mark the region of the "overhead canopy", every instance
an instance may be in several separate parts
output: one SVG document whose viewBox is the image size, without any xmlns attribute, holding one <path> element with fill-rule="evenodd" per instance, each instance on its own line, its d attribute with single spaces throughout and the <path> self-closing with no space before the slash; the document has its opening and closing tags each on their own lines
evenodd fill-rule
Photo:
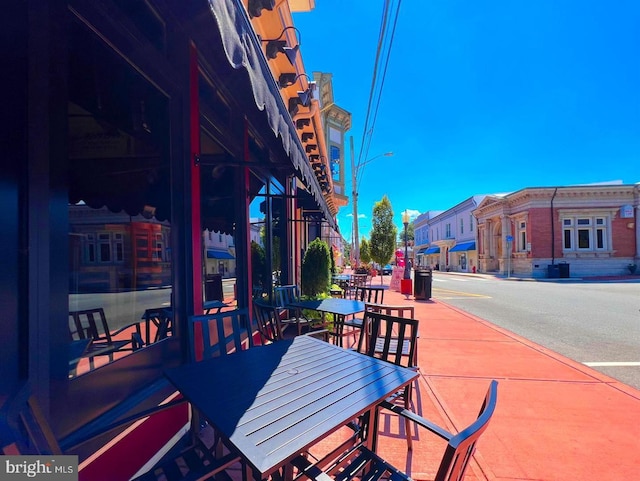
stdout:
<svg viewBox="0 0 640 481">
<path fill-rule="evenodd" d="M 440 253 L 440 247 L 436 246 L 432 246 L 432 247 L 427 248 L 424 253 L 425 254 L 436 254 Z"/>
<path fill-rule="evenodd" d="M 226 57 L 230 65 L 236 69 L 245 69 L 249 78 L 256 107 L 266 113 L 269 125 L 275 136 L 279 138 L 296 174 L 305 185 L 314 199 L 325 220 L 336 230 L 337 227 L 328 207 L 317 178 L 311 166 L 288 110 L 282 98 L 278 87 L 263 53 L 260 41 L 256 36 L 242 3 L 236 0 L 208 0 L 210 10 L 217 23 Z"/>
<path fill-rule="evenodd" d="M 235 259 L 235 257 L 227 251 L 225 250 L 211 249 L 207 249 L 207 253 L 206 254 L 207 258 L 212 259 Z"/>
<path fill-rule="evenodd" d="M 427 249 L 428 248 L 423 248 L 417 251 L 417 255 L 420 255 L 425 254 L 425 253 Z"/>
<path fill-rule="evenodd" d="M 464 251 L 475 250 L 476 249 L 476 245 L 475 241 L 469 241 L 471 242 L 466 242 L 457 244 L 452 248 L 451 248 L 449 252 L 460 252 Z"/>
</svg>

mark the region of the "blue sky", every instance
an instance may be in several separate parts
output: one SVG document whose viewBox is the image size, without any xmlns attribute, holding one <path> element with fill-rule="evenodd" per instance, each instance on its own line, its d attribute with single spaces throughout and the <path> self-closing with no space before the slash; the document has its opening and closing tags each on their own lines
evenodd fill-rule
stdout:
<svg viewBox="0 0 640 481">
<path fill-rule="evenodd" d="M 401 3 L 392 49 L 367 159 L 392 150 L 395 156 L 378 158 L 364 167 L 359 193 L 360 235 L 368 236 L 373 203 L 388 194 L 399 226 L 402 210 L 445 210 L 475 194 L 507 192 L 530 186 L 564 185 L 619 180 L 630 185 L 640 181 L 640 3 L 636 0 L 540 0 L 532 3 L 516 0 L 406 0 Z M 347 134 L 347 176 L 350 180 L 348 138 L 353 135 L 357 160 L 361 146 L 384 1 L 359 0 L 317 0 L 314 11 L 294 14 L 294 23 L 301 32 L 301 51 L 306 71 L 332 72 L 335 102 L 352 113 L 352 128 Z M 344 238 L 351 239 L 352 204 L 341 209 L 337 217 Z"/>
</svg>

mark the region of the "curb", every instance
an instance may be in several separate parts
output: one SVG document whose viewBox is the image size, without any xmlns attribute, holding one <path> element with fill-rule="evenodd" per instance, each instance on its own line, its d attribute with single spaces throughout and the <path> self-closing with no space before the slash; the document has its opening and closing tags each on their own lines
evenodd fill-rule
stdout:
<svg viewBox="0 0 640 481">
<path fill-rule="evenodd" d="M 432 301 L 441 304 L 442 304 L 461 315 L 480 323 L 541 354 L 580 372 L 586 376 L 590 377 L 597 381 L 607 385 L 636 399 L 640 400 L 640 390 L 636 389 L 581 363 L 549 349 L 508 330 L 458 308 L 443 301 Z"/>
</svg>

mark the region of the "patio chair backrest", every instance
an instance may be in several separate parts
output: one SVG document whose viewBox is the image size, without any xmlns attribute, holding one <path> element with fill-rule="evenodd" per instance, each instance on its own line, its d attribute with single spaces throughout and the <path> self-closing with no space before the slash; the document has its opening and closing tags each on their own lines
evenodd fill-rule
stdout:
<svg viewBox="0 0 640 481">
<path fill-rule="evenodd" d="M 367 279 L 368 275 L 366 274 L 352 274 L 351 279 L 351 287 L 354 289 L 358 287 L 366 287 L 367 285 Z"/>
<path fill-rule="evenodd" d="M 394 305 L 372 302 L 365 301 L 365 311 L 371 311 L 393 316 L 414 319 L 415 317 L 415 307 L 412 305 Z"/>
<path fill-rule="evenodd" d="M 68 312 L 75 326 L 75 332 L 72 332 L 72 336 L 77 336 L 78 339 L 85 339 L 90 338 L 97 342 L 101 341 L 111 345 L 112 341 L 111 334 L 103 308 L 94 308 L 90 309 Z"/>
<path fill-rule="evenodd" d="M 6 400 L 0 411 L 0 453 L 7 455 L 57 455 L 63 453 L 40 406 L 27 383 L 23 383 L 15 393 Z"/>
<path fill-rule="evenodd" d="M 492 379 L 477 418 L 473 423 L 450 438 L 434 481 L 457 481 L 463 479 L 465 471 L 474 452 L 477 441 L 486 429 L 494 413 L 497 401 L 497 392 L 498 382 Z"/>
<path fill-rule="evenodd" d="M 261 300 L 254 300 L 253 305 L 255 317 L 258 329 L 262 338 L 263 344 L 267 342 L 275 342 L 283 338 L 282 328 L 277 311 L 275 307 Z"/>
<path fill-rule="evenodd" d="M 286 285 L 284 286 L 279 286 L 274 288 L 275 304 L 278 307 L 285 307 L 294 302 L 298 301 L 300 298 L 300 291 L 297 285 Z"/>
<path fill-rule="evenodd" d="M 248 314 L 248 309 L 244 308 L 213 314 L 190 316 L 188 320 L 188 327 L 190 356 L 192 361 L 198 361 L 224 355 L 253 346 L 251 323 Z"/>
<path fill-rule="evenodd" d="M 358 286 L 356 289 L 354 299 L 367 303 L 371 303 L 382 304 L 384 301 L 384 289 L 376 287 L 369 287 Z"/>
<path fill-rule="evenodd" d="M 418 331 L 418 320 L 393 316 L 371 311 L 365 311 L 364 323 L 369 327 L 361 330 L 357 351 L 404 367 L 414 367 L 415 353 Z"/>
<path fill-rule="evenodd" d="M 151 308 L 144 311 L 142 318 L 146 323 L 153 322 L 157 327 L 157 332 L 155 333 L 154 340 L 148 340 L 148 342 L 157 342 L 169 336 L 173 332 L 172 321 L 172 311 L 168 308 Z"/>
</svg>

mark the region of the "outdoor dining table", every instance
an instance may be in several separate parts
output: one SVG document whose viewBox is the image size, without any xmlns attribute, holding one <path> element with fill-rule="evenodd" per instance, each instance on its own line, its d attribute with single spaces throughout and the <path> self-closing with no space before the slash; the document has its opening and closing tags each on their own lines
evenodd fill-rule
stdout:
<svg viewBox="0 0 640 481">
<path fill-rule="evenodd" d="M 288 306 L 295 308 L 314 310 L 325 313 L 329 313 L 344 317 L 364 312 L 365 308 L 364 302 L 352 299 L 330 298 L 318 300 L 301 300 L 293 302 Z"/>
<path fill-rule="evenodd" d="M 237 451 L 248 464 L 257 479 L 263 479 L 285 467 L 288 462 L 363 413 L 375 413 L 376 406 L 390 395 L 413 381 L 417 376 L 416 372 L 307 336 L 298 336 L 293 339 L 256 347 L 231 354 L 166 370 L 166 376 L 181 393 Z M 371 444 L 374 432 L 364 438 Z"/>
<path fill-rule="evenodd" d="M 314 310 L 323 313 L 323 315 L 327 313 L 334 314 L 334 328 L 331 334 L 336 338 L 338 345 L 342 346 L 342 330 L 344 326 L 345 318 L 365 311 L 365 303 L 354 299 L 336 298 L 328 298 L 319 300 L 302 300 L 291 303 L 288 307 L 299 309 L 305 309 Z"/>
</svg>

